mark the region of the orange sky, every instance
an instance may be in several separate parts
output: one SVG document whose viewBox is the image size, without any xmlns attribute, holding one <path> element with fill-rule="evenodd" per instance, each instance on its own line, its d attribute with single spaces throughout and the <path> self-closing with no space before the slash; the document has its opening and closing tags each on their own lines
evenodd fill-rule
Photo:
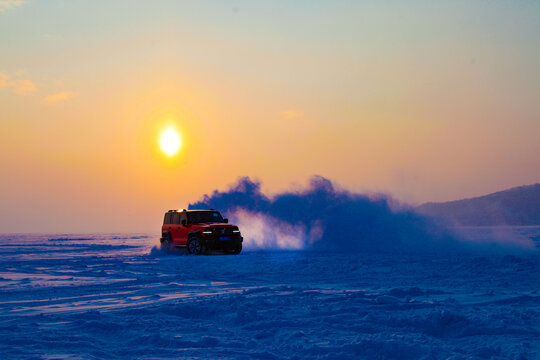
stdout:
<svg viewBox="0 0 540 360">
<path fill-rule="evenodd" d="M 109 2 L 97 6 L 92 2 L 25 1 L 0 4 L 0 232 L 35 232 L 156 231 L 165 209 L 183 207 L 214 189 L 224 189 L 241 174 L 259 178 L 268 194 L 301 185 L 313 174 L 325 176 L 353 191 L 384 191 L 408 202 L 441 201 L 479 195 L 514 186 L 538 182 L 540 178 L 540 89 L 539 3 L 532 1 L 446 4 L 416 1 L 406 4 L 371 2 L 294 2 L 181 2 Z M 167 158 L 157 145 L 161 131 L 172 124 L 181 131 L 183 146 L 177 156 Z"/>
</svg>

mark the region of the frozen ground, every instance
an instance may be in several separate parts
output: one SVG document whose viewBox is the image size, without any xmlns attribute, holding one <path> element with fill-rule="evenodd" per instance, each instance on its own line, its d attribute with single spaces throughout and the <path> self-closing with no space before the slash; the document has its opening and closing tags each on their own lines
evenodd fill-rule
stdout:
<svg viewBox="0 0 540 360">
<path fill-rule="evenodd" d="M 279 359 L 284 358 L 367 359 L 540 359 L 540 254 L 532 251 L 521 255 L 408 255 L 361 253 L 329 253 L 298 251 L 246 251 L 238 256 L 194 256 L 165 254 L 152 248 L 157 240 L 156 236 L 143 234 L 71 235 L 0 235 L 0 359 L 137 359 L 212 358 Z M 517 228 L 512 230 L 533 238 L 537 245 L 540 241 L 540 228 Z"/>
</svg>

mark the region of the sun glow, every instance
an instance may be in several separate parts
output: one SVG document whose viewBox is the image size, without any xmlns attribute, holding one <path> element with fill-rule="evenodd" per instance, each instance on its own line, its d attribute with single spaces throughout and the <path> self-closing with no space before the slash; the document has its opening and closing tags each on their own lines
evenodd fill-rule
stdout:
<svg viewBox="0 0 540 360">
<path fill-rule="evenodd" d="M 174 128 L 170 127 L 162 131 L 159 141 L 160 146 L 163 152 L 168 156 L 172 156 L 176 154 L 180 149 L 182 144 L 180 136 L 178 132 Z"/>
</svg>

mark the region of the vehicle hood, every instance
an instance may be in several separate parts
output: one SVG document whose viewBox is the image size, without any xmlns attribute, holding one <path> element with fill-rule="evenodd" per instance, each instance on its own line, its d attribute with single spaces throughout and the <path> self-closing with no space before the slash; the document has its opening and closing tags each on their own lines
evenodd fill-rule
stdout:
<svg viewBox="0 0 540 360">
<path fill-rule="evenodd" d="M 228 228 L 237 227 L 236 225 L 228 223 L 204 223 L 206 224 L 201 224 L 199 225 L 205 228 Z"/>
</svg>

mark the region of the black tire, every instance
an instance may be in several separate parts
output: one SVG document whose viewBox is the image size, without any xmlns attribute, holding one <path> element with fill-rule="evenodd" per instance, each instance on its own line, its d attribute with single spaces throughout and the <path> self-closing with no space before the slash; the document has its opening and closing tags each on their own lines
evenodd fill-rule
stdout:
<svg viewBox="0 0 540 360">
<path fill-rule="evenodd" d="M 197 255 L 201 255 L 205 253 L 206 249 L 202 242 L 201 241 L 199 237 L 193 236 L 188 239 L 187 248 L 188 252 L 191 254 Z"/>
<path fill-rule="evenodd" d="M 160 241 L 163 249 L 169 252 L 174 250 L 175 247 L 174 246 L 170 233 L 163 233 L 163 235 Z"/>
<path fill-rule="evenodd" d="M 241 253 L 242 249 L 242 245 L 240 242 L 239 244 L 235 246 L 235 247 L 230 250 L 230 253 L 236 255 Z"/>
<path fill-rule="evenodd" d="M 166 231 L 165 230 L 162 234 L 162 238 L 161 236 L 160 241 L 162 243 L 166 241 L 170 241 L 171 242 L 172 240 L 170 232 Z"/>
</svg>

